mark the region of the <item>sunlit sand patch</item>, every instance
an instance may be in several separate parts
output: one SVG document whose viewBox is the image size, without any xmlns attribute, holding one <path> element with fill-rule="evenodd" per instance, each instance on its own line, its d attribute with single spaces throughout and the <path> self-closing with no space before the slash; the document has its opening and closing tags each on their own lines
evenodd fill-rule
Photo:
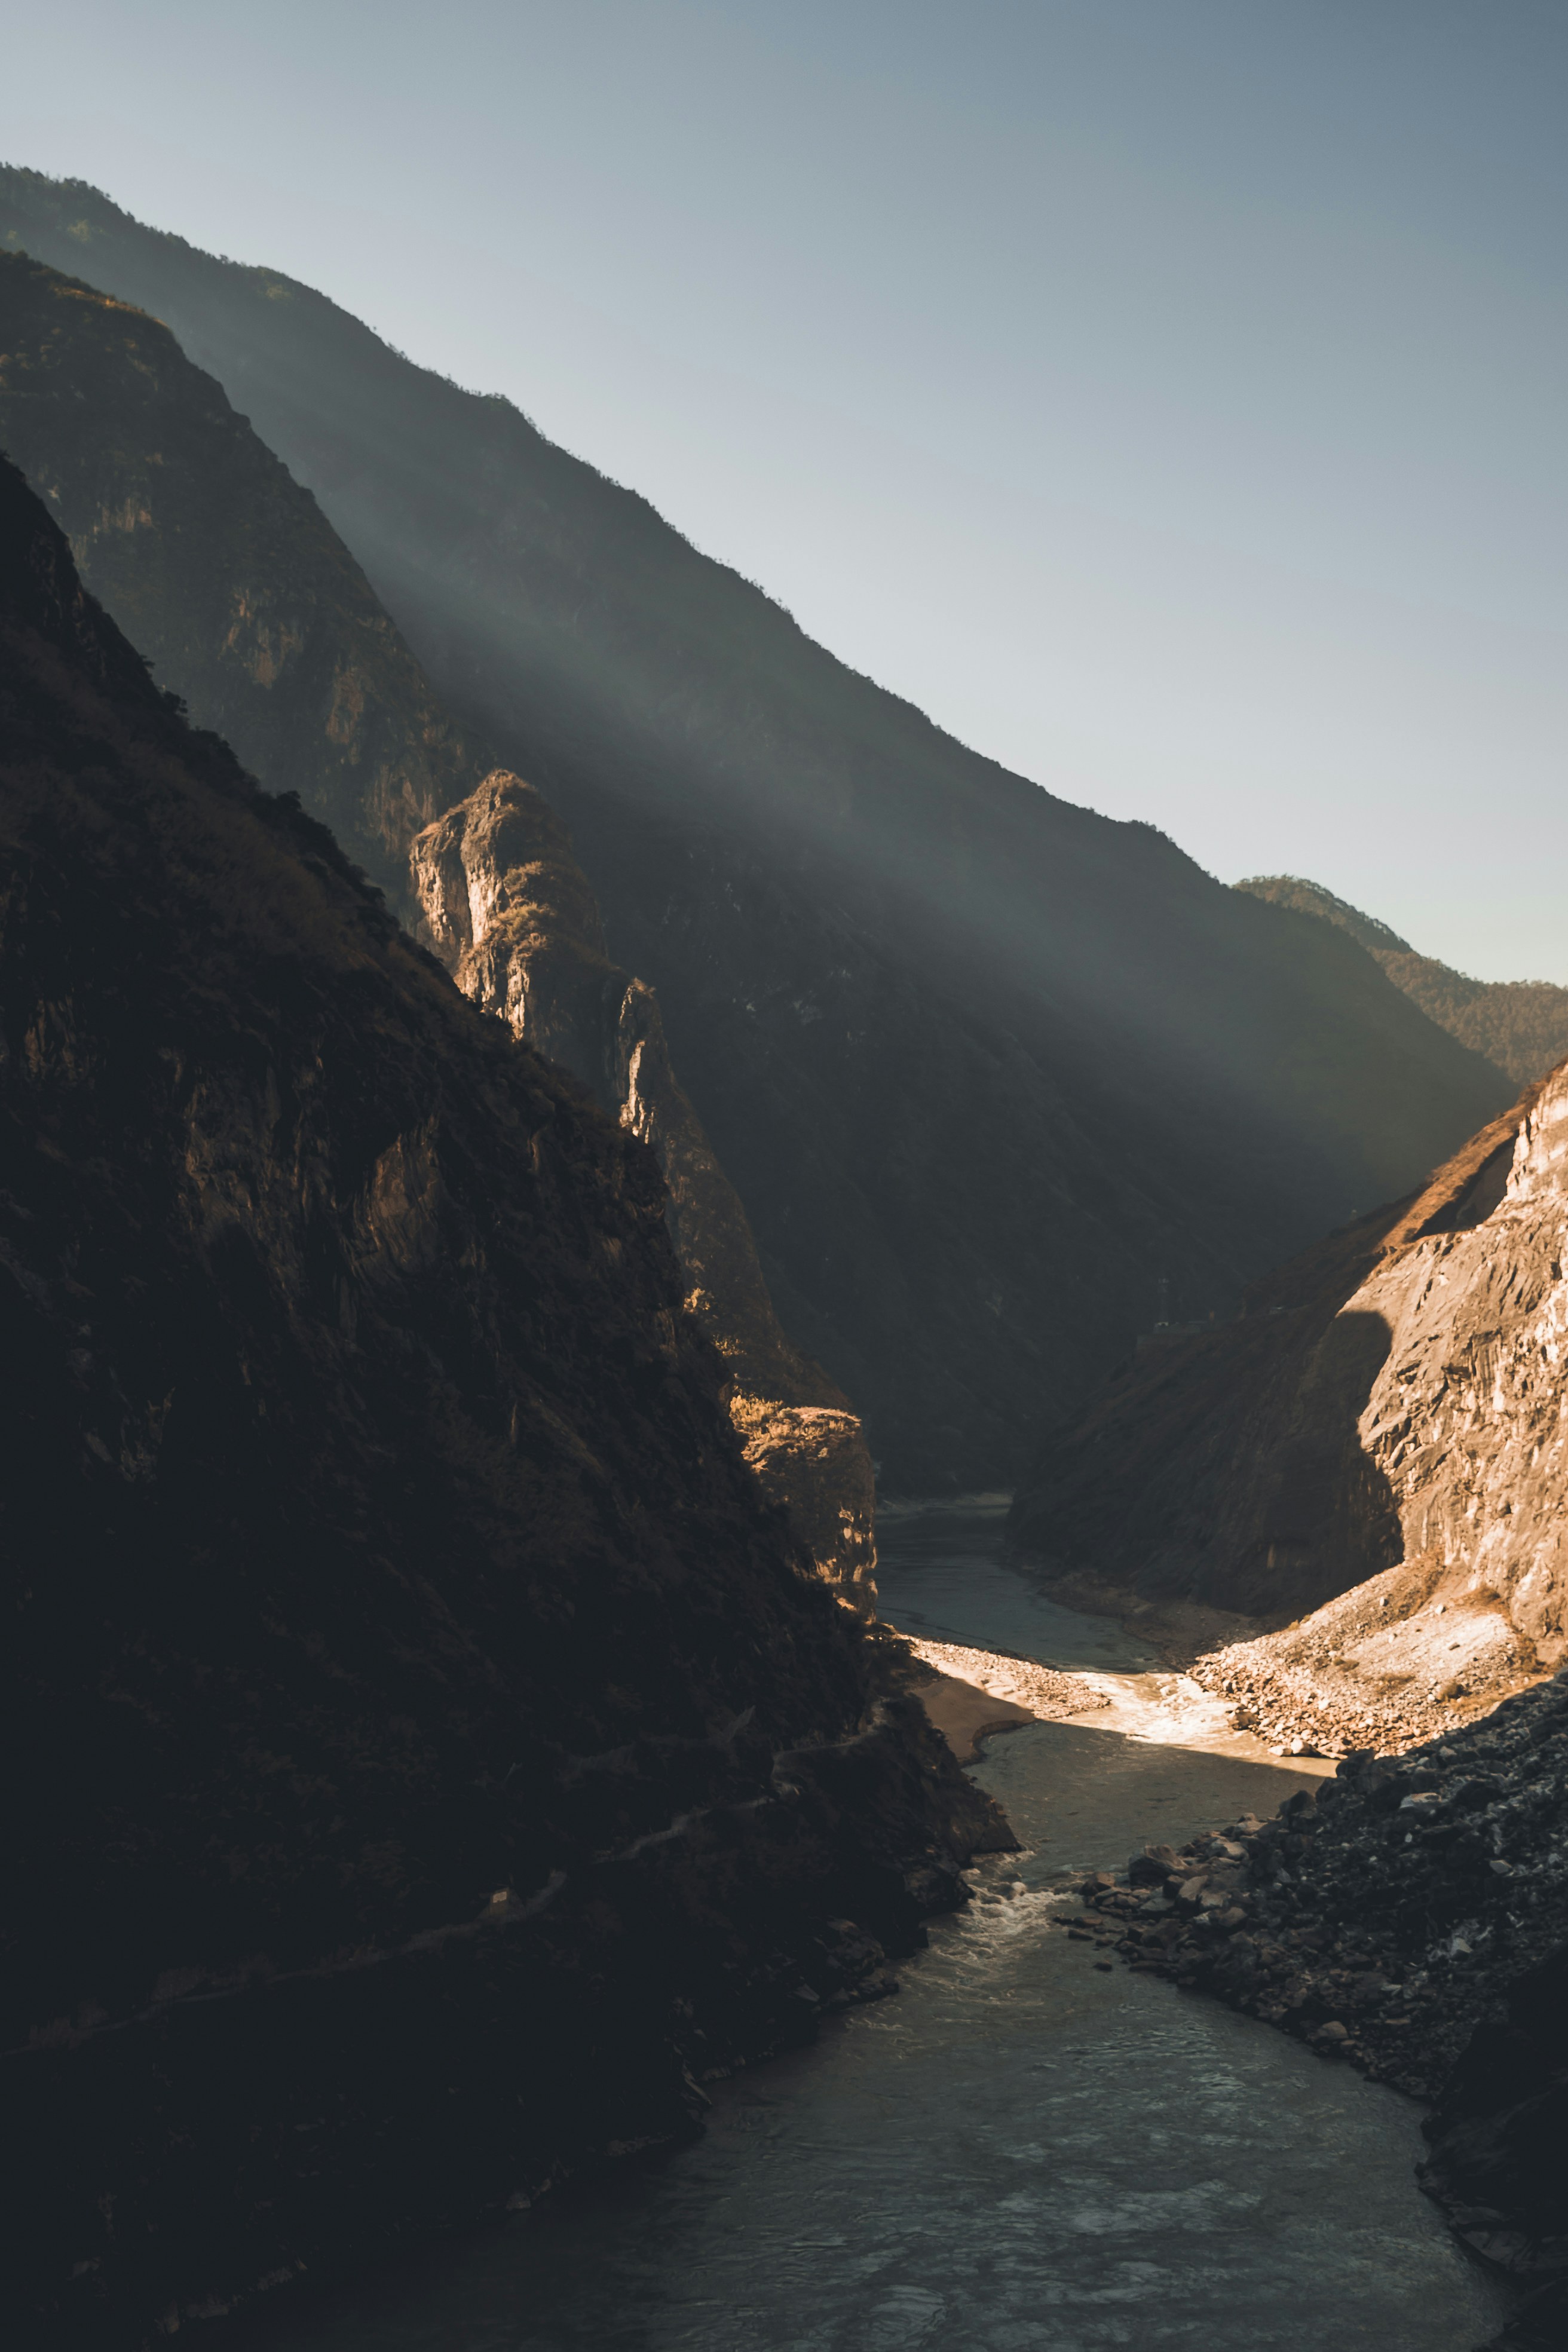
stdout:
<svg viewBox="0 0 1568 2352">
<path fill-rule="evenodd" d="M 982 1649 L 912 1638 L 908 1643 L 914 1654 L 941 1674 L 969 1684 L 1040 1719 L 1057 1719 L 1106 1707 L 1113 1702 L 1107 1677 L 1069 1675 L 1028 1660 Z"/>
<path fill-rule="evenodd" d="M 942 1679 L 920 1692 L 928 1712 L 964 1762 L 976 1759 L 982 1739 L 1032 1721 L 1062 1721 L 1093 1715 L 1094 1727 L 1143 1743 L 1229 1754 L 1256 1760 L 1277 1760 L 1278 1753 L 1237 1726 L 1235 1706 L 1180 1672 L 1071 1674 L 1005 1653 L 906 1636 L 910 1650 Z M 1292 1757 L 1293 1767 L 1310 1771 L 1331 1770 L 1332 1765 L 1307 1756 Z"/>
</svg>

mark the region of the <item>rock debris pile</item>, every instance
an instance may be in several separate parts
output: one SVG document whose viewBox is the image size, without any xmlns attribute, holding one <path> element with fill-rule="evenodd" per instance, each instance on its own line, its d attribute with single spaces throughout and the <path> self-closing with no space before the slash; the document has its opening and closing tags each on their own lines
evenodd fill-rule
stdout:
<svg viewBox="0 0 1568 2352">
<path fill-rule="evenodd" d="M 1253 1730 L 1284 1753 L 1343 1756 L 1373 1747 L 1387 1756 L 1444 1737 L 1490 1708 L 1540 1670 L 1534 1644 L 1510 1622 L 1494 1591 L 1477 1576 L 1458 1580 L 1431 1561 L 1402 1563 L 1331 1601 L 1296 1626 L 1209 1651 L 1189 1668 L 1194 1681 L 1233 1706 L 1237 1727 Z"/>
<path fill-rule="evenodd" d="M 1291 2032 L 1323 2055 L 1348 2058 L 1368 2075 L 1436 2104 L 1423 2181 L 1470 2249 L 1531 2290 L 1500 2342 L 1521 2347 L 1568 2342 L 1568 1676 L 1509 1697 L 1489 1717 L 1396 1759 L 1362 1751 L 1345 1757 L 1334 1780 L 1297 1794 L 1267 1823 L 1249 1814 L 1181 1848 L 1150 1844 L 1119 1875 L 1100 1871 L 1084 1885 L 1085 1917 L 1068 1933 Z"/>
</svg>

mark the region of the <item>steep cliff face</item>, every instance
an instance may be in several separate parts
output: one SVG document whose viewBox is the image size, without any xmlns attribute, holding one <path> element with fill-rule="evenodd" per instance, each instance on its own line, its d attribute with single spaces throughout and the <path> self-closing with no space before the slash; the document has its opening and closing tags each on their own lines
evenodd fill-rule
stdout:
<svg viewBox="0 0 1568 2352">
<path fill-rule="evenodd" d="M 1425 1233 L 1387 1255 L 1342 1312 L 1376 1319 L 1389 1334 L 1388 1353 L 1361 1416 L 1362 1443 L 1395 1497 L 1406 1556 L 1432 1559 L 1466 1591 L 1493 1597 L 1545 1664 L 1557 1664 L 1568 1645 L 1568 1538 L 1563 1529 L 1568 1480 L 1568 1065 L 1543 1081 L 1521 1122 L 1500 1202 L 1487 1213 L 1488 1178 L 1503 1179 L 1507 1155 L 1500 1151 L 1479 1174 L 1467 1229 Z"/>
<path fill-rule="evenodd" d="M 497 770 L 473 794 L 414 839 L 410 865 L 427 936 L 472 1001 L 583 1081 L 604 1110 L 651 1147 L 667 1182 L 670 1232 L 688 1286 L 685 1304 L 718 1350 L 729 1377 L 730 1409 L 763 1490 L 783 1508 L 823 1578 L 859 1608 L 874 1600 L 873 1469 L 860 1423 L 836 1385 L 789 1341 L 776 1319 L 744 1212 L 674 1073 L 655 993 L 609 961 L 597 909 L 562 823 L 537 792 L 513 774 Z"/>
<path fill-rule="evenodd" d="M 1249 877 L 1235 887 L 1263 900 L 1321 919 L 1346 931 L 1374 956 L 1388 977 L 1438 1025 L 1521 1084 L 1542 1076 L 1568 1055 L 1568 988 L 1543 982 L 1483 982 L 1419 952 L 1386 926 L 1302 877 Z"/>
<path fill-rule="evenodd" d="M 686 1315 L 653 1155 L 465 998 L 393 925 L 320 825 L 250 784 L 221 741 L 188 729 L 74 576 L 64 541 L 12 468 L 0 467 L 0 1307 L 14 1387 L 1 1425 L 12 1894 L 0 1979 L 7 2126 L 24 2158 L 10 2212 L 14 2338 L 118 2347 L 547 2182 L 607 2147 L 686 2129 L 694 2074 L 799 2035 L 817 2010 L 877 1981 L 883 1951 L 918 1938 L 922 1913 L 962 1897 L 953 1870 L 977 1841 L 1006 1835 L 906 1701 L 883 1696 L 876 1642 L 832 1601 L 758 1500 L 719 1396 L 720 1367 Z"/>
<path fill-rule="evenodd" d="M 1011 1482 L 1044 1415 L 1067 1411 L 1129 1345 L 1164 1276 L 1183 1312 L 1225 1304 L 1246 1277 L 1358 1204 L 1406 1186 L 1507 1100 L 1497 1075 L 1426 1021 L 1350 940 L 1220 887 L 1157 834 L 1070 807 L 971 753 L 815 646 L 764 596 L 683 542 L 647 505 L 550 445 L 515 411 L 416 369 L 310 289 L 147 232 L 88 188 L 0 174 L 0 236 L 158 312 L 247 412 L 342 531 L 451 709 L 543 790 L 569 824 L 618 961 L 655 985 L 684 1087 L 743 1202 L 784 1326 L 858 1401 L 890 1483 L 923 1489 Z"/>
<path fill-rule="evenodd" d="M 0 437 L 66 529 L 85 583 L 153 655 L 160 682 L 184 698 L 195 722 L 226 736 L 263 783 L 285 783 L 333 828 L 412 922 L 441 877 L 428 865 L 411 888 L 410 839 L 474 782 L 481 747 L 452 724 L 362 573 L 317 507 L 158 322 L 17 254 L 0 255 Z M 451 962 L 467 954 L 462 985 L 540 1051 L 584 1077 L 603 1107 L 653 1145 L 669 1188 L 671 1225 L 695 1308 L 753 1403 L 745 1437 L 766 1492 L 792 1513 L 823 1573 L 864 1607 L 874 1566 L 869 1454 L 849 1403 L 779 1330 L 742 1209 L 675 1079 L 653 992 L 607 963 L 597 910 L 563 830 L 535 794 L 529 803 L 552 839 L 517 851 L 524 865 L 495 866 L 495 807 L 476 800 L 464 821 L 469 866 L 448 823 L 461 936 L 439 915 L 437 945 Z M 503 908 L 484 898 L 482 876 L 532 896 Z"/>
<path fill-rule="evenodd" d="M 489 761 L 479 739 L 452 723 L 354 561 L 311 498 L 231 406 L 219 384 L 190 362 L 165 325 L 19 254 L 0 252 L 0 442 L 66 531 L 83 581 L 153 663 L 159 683 L 185 700 L 195 723 L 221 734 L 258 778 L 288 783 L 400 908 L 407 895 L 406 850 L 409 836 L 477 782 Z"/>
<path fill-rule="evenodd" d="M 1568 1649 L 1568 1560 L 1562 1530 L 1568 1491 L 1568 1065 L 1526 1090 L 1511 1114 L 1483 1130 L 1413 1200 L 1364 1220 L 1258 1286 L 1239 1324 L 1146 1351 L 1078 1421 L 1050 1438 L 1013 1515 L 1016 1540 L 1037 1559 L 1123 1591 L 1194 1598 L 1266 1617 L 1316 1611 L 1298 1631 L 1208 1662 L 1210 1678 L 1257 1705 L 1260 1682 L 1283 1678 L 1275 1710 L 1357 1742 L 1422 1735 L 1485 1707 Z"/>
</svg>

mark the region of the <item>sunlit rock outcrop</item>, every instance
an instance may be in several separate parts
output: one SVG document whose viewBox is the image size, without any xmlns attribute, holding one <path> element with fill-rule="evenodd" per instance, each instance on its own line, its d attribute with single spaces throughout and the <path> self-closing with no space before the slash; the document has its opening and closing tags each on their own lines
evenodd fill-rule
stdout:
<svg viewBox="0 0 1568 2352">
<path fill-rule="evenodd" d="M 1524 1114 L 1510 1156 L 1500 1149 L 1479 1175 L 1471 1213 L 1487 1212 L 1458 1231 L 1425 1233 L 1390 1252 L 1341 1312 L 1376 1319 L 1388 1332 L 1388 1349 L 1357 1424 L 1363 1451 L 1387 1485 L 1399 1517 L 1405 1559 L 1429 1563 L 1475 1604 L 1500 1607 L 1545 1665 L 1560 1663 L 1568 1642 L 1568 1065 L 1548 1076 Z M 1489 1209 L 1489 1187 L 1501 1182 L 1502 1198 Z"/>
<path fill-rule="evenodd" d="M 731 1412 L 763 1493 L 780 1506 L 825 1580 L 861 1609 L 874 1599 L 873 1469 L 861 1424 L 835 1384 L 789 1340 L 777 1323 L 744 1211 L 674 1072 L 655 992 L 609 960 L 596 906 L 560 818 L 523 779 L 501 770 L 413 841 L 410 866 L 428 938 L 472 1000 L 584 1083 L 603 1108 L 652 1148 L 666 1178 L 670 1230 L 688 1285 L 685 1302 L 725 1362 Z"/>
<path fill-rule="evenodd" d="M 1527 1088 L 1510 1113 L 1482 1130 L 1414 1197 L 1357 1222 L 1252 1289 L 1241 1321 L 1194 1336 L 1158 1334 L 1074 1423 L 1050 1436 L 1013 1513 L 1015 1540 L 1054 1569 L 1146 1601 L 1195 1600 L 1267 1620 L 1315 1610 L 1380 1575 L 1389 1583 L 1366 1598 L 1381 1622 L 1335 1623 L 1332 1666 L 1370 1686 L 1472 1703 L 1564 1654 L 1568 1559 L 1563 1531 L 1568 1478 L 1568 1065 Z M 1421 1629 L 1441 1611 L 1441 1662 Z"/>
</svg>

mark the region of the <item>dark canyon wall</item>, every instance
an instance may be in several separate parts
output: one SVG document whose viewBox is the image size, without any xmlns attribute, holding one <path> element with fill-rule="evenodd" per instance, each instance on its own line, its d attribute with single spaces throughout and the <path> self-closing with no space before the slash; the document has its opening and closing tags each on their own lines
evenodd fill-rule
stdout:
<svg viewBox="0 0 1568 2352">
<path fill-rule="evenodd" d="M 1227 1302 L 1244 1279 L 1355 1207 L 1407 1187 L 1507 1099 L 1496 1073 L 1426 1020 L 1352 940 L 1222 887 L 1155 832 L 1071 807 L 970 752 L 811 643 L 767 597 L 689 546 L 644 502 L 545 441 L 516 410 L 414 367 L 322 297 L 272 272 L 225 264 L 143 228 L 85 186 L 0 173 L 0 237 L 159 315 L 322 504 L 458 720 L 543 792 L 569 824 L 618 963 L 657 987 L 681 1083 L 745 1207 L 784 1328 L 860 1405 L 892 1483 L 927 1488 L 1011 1479 L 1046 1414 L 1068 1410 L 1149 1318 L 1161 1276 L 1184 1312 Z"/>
<path fill-rule="evenodd" d="M 955 1867 L 1002 1828 L 909 1703 L 883 1693 L 877 1642 L 832 1600 L 758 1496 L 721 1402 L 721 1366 L 683 1308 L 655 1160 L 409 943 L 299 803 L 258 792 L 217 738 L 189 729 L 75 577 L 65 541 L 9 466 L 0 471 L 0 1295 L 9 1392 L 1 1424 L 11 1898 L 0 1990 L 11 2189 L 8 2341 L 121 2346 L 542 2184 L 606 2148 L 682 2130 L 704 2070 L 797 2036 L 961 1893 Z"/>
</svg>

